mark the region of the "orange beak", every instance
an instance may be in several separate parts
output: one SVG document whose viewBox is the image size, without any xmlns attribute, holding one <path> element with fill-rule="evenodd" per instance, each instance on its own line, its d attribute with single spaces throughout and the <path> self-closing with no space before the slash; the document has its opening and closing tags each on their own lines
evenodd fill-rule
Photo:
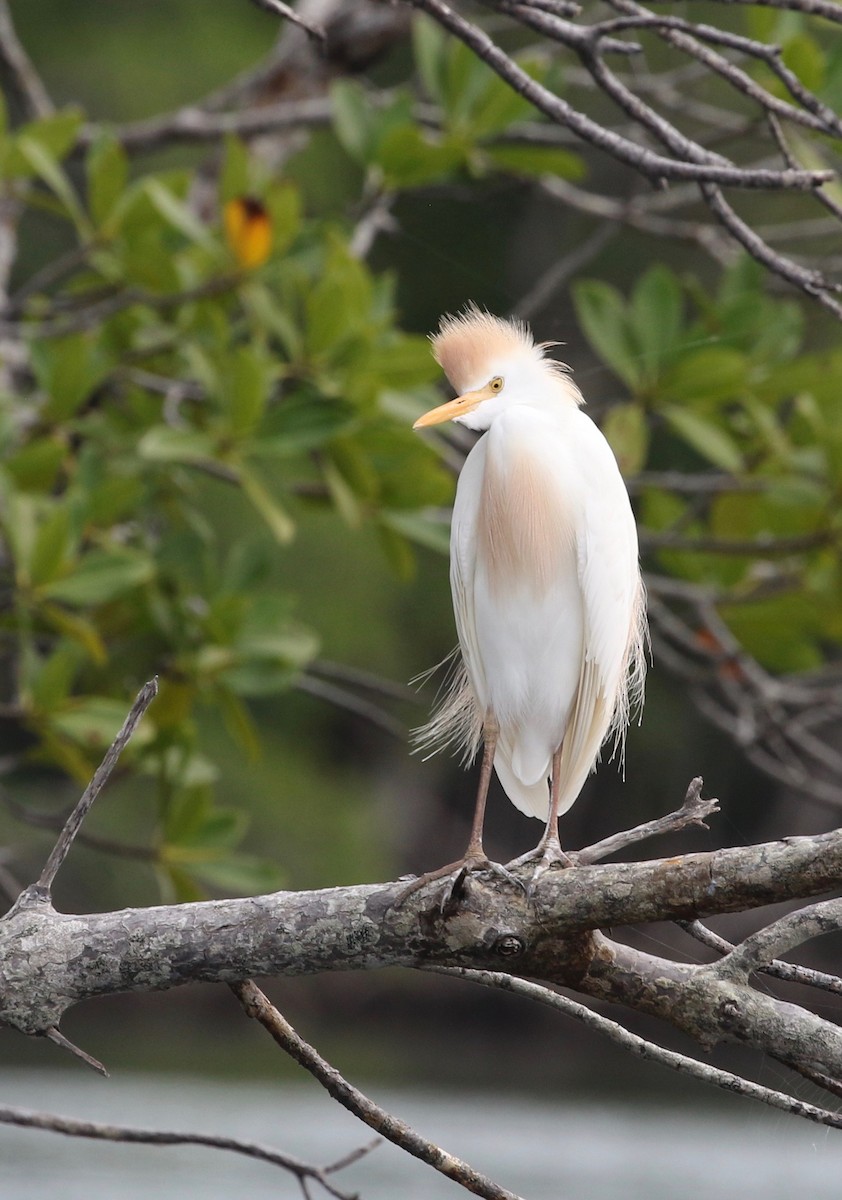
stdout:
<svg viewBox="0 0 842 1200">
<path fill-rule="evenodd" d="M 465 393 L 425 413 L 414 422 L 413 429 L 417 429 L 441 423 L 456 418 L 473 410 L 491 394 L 488 389 L 484 388 L 479 390 Z"/>
</svg>

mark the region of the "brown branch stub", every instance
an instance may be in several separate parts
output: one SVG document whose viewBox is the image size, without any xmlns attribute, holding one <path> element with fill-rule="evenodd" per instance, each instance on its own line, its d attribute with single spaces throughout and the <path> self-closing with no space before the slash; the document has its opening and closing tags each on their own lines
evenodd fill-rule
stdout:
<svg viewBox="0 0 842 1200">
<path fill-rule="evenodd" d="M 45 1036 L 55 1044 L 68 1051 L 107 1079 L 110 1074 L 101 1062 L 74 1044 L 55 1026 L 46 1031 Z"/>
<path fill-rule="evenodd" d="M 123 750 L 130 740 L 142 718 L 158 692 L 158 682 L 155 676 L 140 691 L 123 725 L 79 801 L 67 821 L 43 869 L 36 885 L 37 890 L 48 898 L 55 878 L 67 855 L 79 830 L 97 797 L 109 778 Z"/>
<path fill-rule="evenodd" d="M 720 811 L 718 798 L 704 799 L 701 794 L 703 782 L 702 777 L 696 777 L 689 784 L 682 806 L 674 812 L 648 822 L 643 823 L 629 830 L 608 837 L 571 855 L 576 863 L 582 865 L 595 863 L 637 842 L 656 836 L 679 831 L 689 825 L 697 825 L 707 830 L 705 818 Z"/>
<path fill-rule="evenodd" d="M 258 1021 L 286 1053 L 312 1074 L 334 1099 L 383 1137 L 453 1180 L 466 1190 L 487 1200 L 520 1200 L 516 1195 L 475 1170 L 466 1163 L 423 1138 L 407 1124 L 381 1108 L 351 1084 L 311 1046 L 302 1039 L 251 979 L 229 984 L 248 1016 Z"/>
</svg>

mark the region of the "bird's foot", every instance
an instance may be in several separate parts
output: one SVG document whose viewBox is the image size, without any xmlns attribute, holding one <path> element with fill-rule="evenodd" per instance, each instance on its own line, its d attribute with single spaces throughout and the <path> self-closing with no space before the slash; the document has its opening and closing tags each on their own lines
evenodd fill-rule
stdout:
<svg viewBox="0 0 842 1200">
<path fill-rule="evenodd" d="M 446 915 L 456 907 L 464 889 L 465 880 L 471 874 L 486 871 L 525 892 L 524 884 L 503 865 L 492 861 L 483 853 L 468 853 L 461 859 L 435 870 L 426 872 L 414 879 L 398 894 L 391 907 L 400 907 L 410 895 L 439 880 L 446 880 L 438 902 L 438 906 L 442 915 Z"/>
<path fill-rule="evenodd" d="M 532 875 L 525 889 L 527 897 L 531 898 L 541 877 L 549 870 L 563 869 L 575 866 L 575 861 L 564 852 L 557 838 L 542 839 L 534 849 L 509 862 L 505 869 L 509 872 L 514 868 L 534 864 Z"/>
</svg>

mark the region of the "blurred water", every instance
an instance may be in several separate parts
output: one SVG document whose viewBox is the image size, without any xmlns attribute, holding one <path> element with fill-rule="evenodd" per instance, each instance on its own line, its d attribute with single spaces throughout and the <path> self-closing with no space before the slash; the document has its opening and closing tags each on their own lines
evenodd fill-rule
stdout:
<svg viewBox="0 0 842 1200">
<path fill-rule="evenodd" d="M 725 1114 L 648 1107 L 534 1101 L 520 1097 L 489 1099 L 486 1095 L 374 1090 L 371 1096 L 423 1133 L 528 1200 L 748 1200 L 837 1199 L 842 1189 L 842 1134 L 750 1105 L 726 1102 Z M 327 1163 L 370 1139 L 370 1132 L 313 1086 L 197 1080 L 178 1077 L 132 1076 L 104 1080 L 72 1073 L 4 1072 L 1 1103 L 119 1124 L 228 1134 L 266 1143 L 308 1161 Z M 277 1168 L 217 1150 L 190 1147 L 148 1148 L 104 1143 L 0 1126 L 0 1200 L 116 1200 L 181 1200 L 189 1196 L 225 1200 L 242 1190 L 253 1200 L 301 1200 L 297 1183 Z M 468 1193 L 391 1146 L 384 1145 L 336 1178 L 336 1184 L 369 1200 L 453 1200 Z"/>
</svg>

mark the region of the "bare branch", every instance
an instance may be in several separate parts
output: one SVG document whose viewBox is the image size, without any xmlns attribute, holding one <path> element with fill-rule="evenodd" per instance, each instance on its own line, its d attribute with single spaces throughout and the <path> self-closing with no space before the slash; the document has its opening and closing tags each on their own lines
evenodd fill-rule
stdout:
<svg viewBox="0 0 842 1200">
<path fill-rule="evenodd" d="M 310 37 L 319 44 L 323 44 L 326 40 L 326 32 L 322 27 L 314 25 L 306 21 L 293 9 L 281 0 L 251 0 L 257 7 L 279 16 L 301 28 Z"/>
<path fill-rule="evenodd" d="M 351 1194 L 338 1190 L 327 1177 L 369 1151 L 372 1147 L 362 1148 L 338 1163 L 324 1168 L 315 1167 L 261 1144 L 235 1138 L 201 1133 L 142 1129 L 74 1119 L 53 1114 L 0 1106 L 0 1123 L 20 1127 L 103 1141 L 162 1146 L 198 1145 L 232 1152 L 285 1169 L 301 1180 L 310 1180 L 322 1186 L 328 1194 L 338 1200 L 353 1200 Z"/>
<path fill-rule="evenodd" d="M 503 973 L 477 971 L 464 968 L 446 968 L 431 966 L 424 969 L 523 996 L 558 1010 L 600 1033 L 641 1059 L 655 1062 L 738 1095 L 757 1100 L 770 1106 L 834 1128 L 842 1128 L 842 1114 L 823 1109 L 697 1060 L 659 1046 L 632 1033 L 619 1024 L 544 986 Z"/>
<path fill-rule="evenodd" d="M 50 1027 L 45 1034 L 48 1039 L 61 1048 L 66 1050 L 104 1077 L 108 1078 L 108 1072 L 102 1063 L 72 1042 L 56 1027 Z"/>
<path fill-rule="evenodd" d="M 380 706 L 353 693 L 346 689 L 306 673 L 298 678 L 295 685 L 296 689 L 311 695 L 358 716 L 400 740 L 405 742 L 407 735 L 407 727 Z"/>
<path fill-rule="evenodd" d="M 829 283 L 820 272 L 806 269 L 771 249 L 756 232 L 741 219 L 724 197 L 720 188 L 711 183 L 704 182 L 700 186 L 704 197 L 711 210 L 734 237 L 753 257 L 771 271 L 813 297 L 838 318 L 842 320 L 842 304 L 827 293 L 830 289 L 835 292 L 842 290 L 842 285 Z"/>
<path fill-rule="evenodd" d="M 720 977 L 732 979 L 747 979 L 749 975 L 765 966 L 779 954 L 787 951 L 809 939 L 829 933 L 837 932 L 842 926 L 842 899 L 836 898 L 799 909 L 783 917 L 747 938 L 715 964 L 715 968 Z"/>
<path fill-rule="evenodd" d="M 51 115 L 54 110 L 54 106 L 42 81 L 18 37 L 7 0 L 0 0 L 0 61 L 8 73 L 10 83 L 21 102 L 28 117 L 41 118 Z"/>
<path fill-rule="evenodd" d="M 353 1086 L 311 1046 L 303 1040 L 250 979 L 229 985 L 249 1016 L 259 1021 L 277 1044 L 297 1062 L 312 1074 L 331 1096 L 380 1135 L 456 1182 L 467 1191 L 490 1200 L 518 1200 L 517 1196 L 476 1171 L 466 1163 L 423 1138 L 407 1124 L 381 1108 Z"/>
<path fill-rule="evenodd" d="M 39 877 L 36 888 L 49 896 L 54 880 L 66 857 L 81 826 L 100 792 L 110 776 L 123 750 L 131 738 L 141 719 L 158 692 L 157 676 L 141 689 L 123 725 L 68 820 Z"/>
<path fill-rule="evenodd" d="M 685 162 L 660 155 L 605 128 L 538 83 L 502 51 L 484 31 L 461 17 L 442 0 L 411 0 L 413 6 L 426 12 L 468 46 L 517 92 L 553 120 L 571 129 L 586 141 L 636 169 L 656 183 L 673 179 L 690 180 L 749 188 L 810 190 L 834 177 L 832 172 L 751 170 L 709 162 Z"/>
<path fill-rule="evenodd" d="M 267 133 L 299 128 L 321 127 L 330 123 L 332 112 L 330 97 L 317 96 L 266 104 L 235 111 L 214 112 L 197 105 L 192 105 L 161 116 L 118 126 L 113 131 L 128 151 L 145 152 L 169 143 L 218 141 L 230 133 L 245 139 Z M 100 126 L 86 124 L 79 132 L 76 151 L 86 150 L 99 136 Z"/>
<path fill-rule="evenodd" d="M 579 851 L 568 852 L 576 864 L 583 865 L 598 862 L 638 842 L 655 836 L 678 831 L 692 824 L 707 828 L 704 818 L 719 811 L 719 802 L 716 798 L 702 799 L 701 792 L 703 782 L 700 776 L 691 781 L 681 808 L 670 814 L 639 825 L 629 830 L 610 836 Z"/>
<path fill-rule="evenodd" d="M 796 964 L 773 960 L 757 968 L 764 973 L 786 981 L 814 987 L 833 993 L 842 995 L 842 977 L 837 976 Z M 726 954 L 735 949 L 734 944 L 717 934 L 699 921 L 686 922 L 678 921 L 679 927 L 704 945 L 722 954 Z"/>
</svg>

